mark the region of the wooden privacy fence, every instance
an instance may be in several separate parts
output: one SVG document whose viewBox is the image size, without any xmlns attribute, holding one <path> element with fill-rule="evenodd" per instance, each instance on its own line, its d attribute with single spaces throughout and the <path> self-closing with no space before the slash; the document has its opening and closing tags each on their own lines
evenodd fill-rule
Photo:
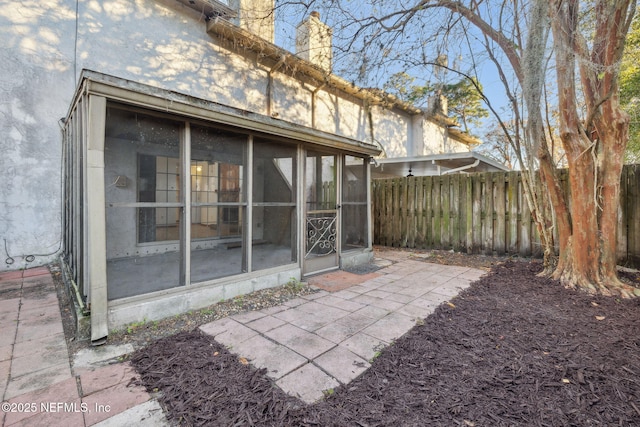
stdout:
<svg viewBox="0 0 640 427">
<path fill-rule="evenodd" d="M 494 172 L 385 179 L 374 179 L 372 189 L 373 209 L 374 243 L 383 246 L 428 249 L 450 249 L 472 253 L 530 256 L 542 256 L 539 236 L 524 195 L 521 172 L 510 172 Z M 640 165 L 626 165 L 622 173 L 618 240 L 618 259 L 621 264 L 640 267 Z M 565 192 L 569 195 L 567 171 L 562 169 L 560 176 Z"/>
</svg>

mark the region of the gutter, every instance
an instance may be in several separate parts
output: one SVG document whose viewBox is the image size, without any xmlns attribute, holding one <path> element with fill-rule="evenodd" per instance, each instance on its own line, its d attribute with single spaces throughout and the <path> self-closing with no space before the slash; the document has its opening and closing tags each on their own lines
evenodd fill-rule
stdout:
<svg viewBox="0 0 640 427">
<path fill-rule="evenodd" d="M 449 174 L 466 170 L 471 168 L 476 167 L 479 165 L 480 161 L 478 158 L 476 161 L 471 164 L 448 170 L 443 172 L 442 175 L 446 175 Z"/>
</svg>

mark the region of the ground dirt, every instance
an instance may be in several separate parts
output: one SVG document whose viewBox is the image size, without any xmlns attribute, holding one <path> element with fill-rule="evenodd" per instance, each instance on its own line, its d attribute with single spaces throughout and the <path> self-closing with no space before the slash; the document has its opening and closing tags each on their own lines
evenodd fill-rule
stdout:
<svg viewBox="0 0 640 427">
<path fill-rule="evenodd" d="M 485 258 L 491 268 L 489 273 L 447 304 L 442 305 L 421 324 L 382 351 L 367 371 L 350 383 L 330 392 L 324 400 L 310 406 L 282 392 L 261 370 L 256 370 L 210 338 L 194 329 L 156 341 L 132 354 L 131 361 L 141 375 L 141 381 L 150 391 L 159 392 L 160 400 L 172 422 L 182 425 L 434 426 L 640 426 L 640 301 L 591 296 L 564 288 L 556 281 L 536 276 L 542 267 L 538 261 L 509 261 L 498 264 Z M 640 285 L 640 274 L 622 273 L 626 282 Z M 478 259 L 475 267 L 483 267 Z"/>
</svg>

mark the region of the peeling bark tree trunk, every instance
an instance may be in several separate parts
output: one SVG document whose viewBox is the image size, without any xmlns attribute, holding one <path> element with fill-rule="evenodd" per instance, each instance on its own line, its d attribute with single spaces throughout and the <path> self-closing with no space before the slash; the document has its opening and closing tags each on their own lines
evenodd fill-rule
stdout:
<svg viewBox="0 0 640 427">
<path fill-rule="evenodd" d="M 616 270 L 616 249 L 621 172 L 628 135 L 629 117 L 620 109 L 618 97 L 618 80 L 617 73 L 625 37 L 636 5 L 627 0 L 601 0 L 596 3 L 596 27 L 593 49 L 589 52 L 588 45 L 578 30 L 579 0 L 553 0 L 550 9 L 556 64 L 560 117 L 560 136 L 568 159 L 570 188 L 572 196 L 570 229 L 559 229 L 560 234 L 568 233 L 567 246 L 561 253 L 561 260 L 554 274 L 568 287 L 581 288 L 593 293 L 630 297 L 640 292 L 618 280 Z M 587 110 L 586 120 L 582 121 L 578 112 L 575 75 L 576 59 Z M 554 205 L 555 210 L 566 209 L 566 205 Z"/>
<path fill-rule="evenodd" d="M 619 183 L 628 136 L 628 117 L 620 108 L 618 96 L 618 75 L 624 44 L 636 7 L 636 0 L 596 0 L 586 3 L 580 0 L 533 0 L 529 5 L 529 31 L 525 53 L 529 60 L 521 64 L 520 49 L 505 36 L 500 29 L 494 28 L 480 17 L 476 2 L 470 2 L 470 7 L 457 0 L 420 1 L 420 7 L 444 7 L 464 17 L 498 45 L 503 51 L 523 89 L 527 107 L 530 144 L 536 144 L 535 152 L 540 163 L 540 175 L 555 214 L 560 255 L 554 274 L 567 286 L 607 295 L 615 294 L 625 297 L 640 296 L 640 290 L 623 284 L 617 277 L 616 264 L 616 249 L 620 188 Z M 572 200 L 570 208 L 560 186 L 551 156 L 546 146 L 544 134 L 539 132 L 541 75 L 535 73 L 542 65 L 549 21 L 553 37 L 558 96 L 560 137 L 569 163 L 569 181 Z M 579 29 L 580 7 L 586 4 L 595 6 L 591 13 L 595 27 L 589 44 Z M 544 231 L 548 220 L 543 209 L 534 215 L 538 229 Z M 581 98 L 576 93 L 576 69 L 580 70 Z M 547 12 L 543 25 L 539 14 L 542 10 Z M 586 106 L 586 117 L 579 115 Z M 547 245 L 552 241 L 541 235 Z M 538 49 L 532 53 L 527 52 L 529 48 Z"/>
</svg>

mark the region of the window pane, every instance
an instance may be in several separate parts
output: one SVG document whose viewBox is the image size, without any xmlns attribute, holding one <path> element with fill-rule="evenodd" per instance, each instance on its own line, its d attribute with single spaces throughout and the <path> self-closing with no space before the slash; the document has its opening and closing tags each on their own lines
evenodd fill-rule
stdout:
<svg viewBox="0 0 640 427">
<path fill-rule="evenodd" d="M 254 155 L 253 168 L 253 221 L 252 270 L 258 270 L 288 264 L 297 261 L 296 241 L 296 206 L 295 202 L 297 169 L 296 158 L 297 147 L 293 145 L 278 144 L 262 140 L 255 140 L 253 150 Z"/>
<path fill-rule="evenodd" d="M 334 155 L 325 155 L 317 153 L 308 152 L 306 162 L 306 171 L 305 198 L 307 207 L 307 211 L 326 210 L 334 210 L 336 206 L 336 160 Z"/>
<path fill-rule="evenodd" d="M 253 152 L 254 156 L 253 173 L 253 202 L 295 202 L 295 197 L 297 166 L 295 161 L 296 157 L 296 145 L 285 145 L 256 140 L 254 144 Z"/>
<path fill-rule="evenodd" d="M 180 286 L 179 267 L 179 245 L 180 207 L 152 206 L 170 202 L 179 203 L 179 192 L 179 145 L 182 123 L 133 111 L 110 107 L 107 111 L 105 138 L 105 178 L 108 299 L 112 300 Z M 134 207 L 134 203 L 145 203 L 146 207 Z"/>
<path fill-rule="evenodd" d="M 190 162 L 191 206 L 191 282 L 199 282 L 241 273 L 246 270 L 246 255 L 244 245 L 245 240 L 243 226 L 246 207 L 242 204 L 246 201 L 244 187 L 246 167 L 245 168 L 246 136 L 206 126 L 191 125 L 191 158 Z"/>
<path fill-rule="evenodd" d="M 365 159 L 351 156 L 345 156 L 344 161 L 343 173 L 342 216 L 342 249 L 345 250 L 368 247 L 367 213 L 368 207 L 366 202 L 367 198 L 367 191 L 366 170 L 367 164 Z"/>
<path fill-rule="evenodd" d="M 253 271 L 292 263 L 297 261 L 297 257 L 295 231 L 295 207 L 274 207 L 263 206 L 259 207 L 254 207 L 254 216 L 252 266 Z"/>
</svg>

